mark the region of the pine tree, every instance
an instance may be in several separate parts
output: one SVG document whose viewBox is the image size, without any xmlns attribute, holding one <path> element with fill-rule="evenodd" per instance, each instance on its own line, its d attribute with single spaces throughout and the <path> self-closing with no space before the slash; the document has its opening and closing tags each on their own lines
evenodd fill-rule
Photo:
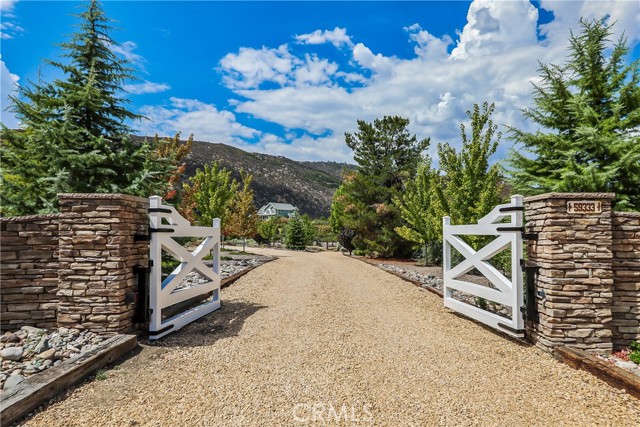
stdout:
<svg viewBox="0 0 640 427">
<path fill-rule="evenodd" d="M 153 157 L 154 147 L 150 142 L 137 143 L 128 138 L 132 130 L 126 123 L 141 117 L 126 109 L 127 100 L 120 97 L 125 81 L 133 78 L 132 69 L 110 49 L 118 44 L 110 37 L 110 19 L 106 17 L 99 2 L 91 0 L 83 12 L 76 16 L 80 19 L 79 31 L 72 35 L 70 41 L 61 44 L 68 63 L 46 61 L 65 76 L 50 83 L 40 81 L 20 88 L 18 96 L 12 98 L 12 108 L 23 127 L 23 131 L 2 130 L 7 137 L 3 138 L 2 153 L 9 161 L 3 164 L 2 173 L 3 184 L 10 193 L 2 195 L 3 213 L 26 214 L 56 210 L 56 192 L 121 192 L 136 195 L 146 196 L 165 190 L 167 178 L 176 168 L 169 159 Z M 22 182 L 29 182 L 28 187 L 21 187 Z"/>
<path fill-rule="evenodd" d="M 249 187 L 252 180 L 252 176 L 240 171 L 243 184 L 242 189 L 237 192 L 231 202 L 227 223 L 225 224 L 226 235 L 242 238 L 243 246 L 243 253 L 245 250 L 246 242 L 246 238 L 253 237 L 257 231 L 258 219 L 257 213 L 253 201 L 254 196 L 253 191 Z"/>
<path fill-rule="evenodd" d="M 285 240 L 287 249 L 300 250 L 304 250 L 306 247 L 306 241 L 305 230 L 303 222 L 299 215 L 296 214 L 290 218 L 287 225 Z"/>
<path fill-rule="evenodd" d="M 534 84 L 534 107 L 523 111 L 524 116 L 544 129 L 533 133 L 511 128 L 512 138 L 521 146 L 512 152 L 510 158 L 511 183 L 517 191 L 529 194 L 548 192 L 615 192 L 617 196 L 615 203 L 618 210 L 640 209 L 640 138 L 638 131 L 640 124 L 640 60 L 625 65 L 625 57 L 630 51 L 623 36 L 613 46 L 609 45 L 612 25 L 607 25 L 606 19 L 589 21 L 581 19 L 582 32 L 578 35 L 570 34 L 570 55 L 563 65 L 540 65 L 541 84 Z"/>
<path fill-rule="evenodd" d="M 345 135 L 346 144 L 354 151 L 354 158 L 358 164 L 355 172 L 347 173 L 343 182 L 336 194 L 332 208 L 331 224 L 338 233 L 342 228 L 352 229 L 357 234 L 353 241 L 356 248 L 370 255 L 388 257 L 408 254 L 412 245 L 397 234 L 395 228 L 404 225 L 398 209 L 392 202 L 403 190 L 403 182 L 414 175 L 423 151 L 429 146 L 429 139 L 419 140 L 408 132 L 409 120 L 399 117 L 385 117 L 370 123 L 358 120 L 358 132 Z"/>
<path fill-rule="evenodd" d="M 231 173 L 214 162 L 211 166 L 205 164 L 203 169 L 198 169 L 193 177 L 189 177 L 189 184 L 185 183 L 183 186 L 184 195 L 180 210 L 181 215 L 192 222 L 196 222 L 203 226 L 211 226 L 213 219 L 218 217 L 221 221 L 222 227 L 226 226 L 230 210 L 230 206 L 234 196 L 238 188 L 238 183 L 231 177 Z"/>
<path fill-rule="evenodd" d="M 441 184 L 436 171 L 431 168 L 431 159 L 426 156 L 418 167 L 417 174 L 406 182 L 404 192 L 394 199 L 394 204 L 399 210 L 402 218 L 406 224 L 400 227 L 396 227 L 395 231 L 402 237 L 410 241 L 421 244 L 423 248 L 425 266 L 430 262 L 436 263 L 440 260 L 442 236 L 438 233 L 440 228 L 438 224 L 441 220 L 439 214 L 436 210 L 437 203 L 435 186 Z"/>
</svg>

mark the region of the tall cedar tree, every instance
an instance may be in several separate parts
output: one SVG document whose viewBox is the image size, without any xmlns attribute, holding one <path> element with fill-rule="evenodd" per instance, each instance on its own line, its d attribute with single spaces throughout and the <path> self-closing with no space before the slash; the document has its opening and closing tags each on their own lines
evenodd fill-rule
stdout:
<svg viewBox="0 0 640 427">
<path fill-rule="evenodd" d="M 354 230 L 356 235 L 352 242 L 357 249 L 371 255 L 384 257 L 404 255 L 410 252 L 412 244 L 401 237 L 395 232 L 395 228 L 405 225 L 399 211 L 391 201 L 403 192 L 403 182 L 415 174 L 421 155 L 429 146 L 429 139 L 419 140 L 408 132 L 409 119 L 386 116 L 382 119 L 377 119 L 372 123 L 358 120 L 358 132 L 351 134 L 345 133 L 346 144 L 354 151 L 354 158 L 358 164 L 356 171 L 345 175 L 345 180 L 336 194 L 332 211 L 331 224 L 338 233 L 342 227 Z"/>
<path fill-rule="evenodd" d="M 135 195 L 147 196 L 166 189 L 166 178 L 177 168 L 169 159 L 154 157 L 152 143 L 133 143 L 129 137 L 131 130 L 126 121 L 141 118 L 124 107 L 128 101 L 119 97 L 125 81 L 134 77 L 125 60 L 118 59 L 111 49 L 118 44 L 110 37 L 111 26 L 99 2 L 92 0 L 77 17 L 81 20 L 78 32 L 72 34 L 70 42 L 61 44 L 67 64 L 51 61 L 45 61 L 61 71 L 64 77 L 50 83 L 40 82 L 20 87 L 18 97 L 12 97 L 12 108 L 23 126 L 23 131 L 13 131 L 3 128 L 2 154 L 3 158 L 2 175 L 3 190 L 2 195 L 3 215 L 17 215 L 54 211 L 57 192 L 122 192 Z"/>
<path fill-rule="evenodd" d="M 589 21 L 581 19 L 582 32 L 578 35 L 570 34 L 570 55 L 563 65 L 540 65 L 541 83 L 533 86 L 535 107 L 524 110 L 523 116 L 547 130 L 531 133 L 511 128 L 512 138 L 522 146 L 523 150 L 513 151 L 510 156 L 511 182 L 517 191 L 532 194 L 554 191 L 563 192 L 616 192 L 615 206 L 619 210 L 640 210 L 640 138 L 638 131 L 640 124 L 640 61 L 625 65 L 625 57 L 629 52 L 625 37 L 621 37 L 616 44 L 610 47 L 611 25 L 607 25 L 606 19 Z"/>
<path fill-rule="evenodd" d="M 238 189 L 238 184 L 227 169 L 221 167 L 215 161 L 211 166 L 205 164 L 203 169 L 197 169 L 195 175 L 189 178 L 189 183 L 183 184 L 183 198 L 179 209 L 182 216 L 192 222 L 205 226 L 211 226 L 214 218 L 220 218 L 224 230 L 229 216 L 231 202 Z"/>
<path fill-rule="evenodd" d="M 243 252 L 245 251 L 246 239 L 254 236 L 257 232 L 258 220 L 258 216 L 253 202 L 254 194 L 250 186 L 252 179 L 252 175 L 246 174 L 241 170 L 240 173 L 243 183 L 242 188 L 235 195 L 231 202 L 229 215 L 225 227 L 225 235 L 242 238 L 243 246 Z"/>
<path fill-rule="evenodd" d="M 441 257 L 441 237 L 438 233 L 440 219 L 436 197 L 435 186 L 440 184 L 437 173 L 431 166 L 431 159 L 426 155 L 418 168 L 415 176 L 406 181 L 404 193 L 394 199 L 394 204 L 399 210 L 402 218 L 407 224 L 394 229 L 400 236 L 408 240 L 422 245 L 425 265 L 430 262 L 437 263 Z"/>
</svg>

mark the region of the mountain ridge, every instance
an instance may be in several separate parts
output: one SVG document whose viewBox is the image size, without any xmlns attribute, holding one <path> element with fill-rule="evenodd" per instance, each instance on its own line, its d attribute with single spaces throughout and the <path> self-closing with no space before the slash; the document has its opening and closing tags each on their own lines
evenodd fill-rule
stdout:
<svg viewBox="0 0 640 427">
<path fill-rule="evenodd" d="M 315 218 L 328 216 L 333 195 L 342 181 L 342 174 L 344 169 L 352 170 L 355 166 L 347 163 L 331 162 L 296 161 L 283 156 L 276 156 L 260 153 L 252 153 L 226 144 L 203 141 L 193 141 L 191 152 L 186 156 L 185 180 L 194 175 L 197 169 L 216 161 L 222 166 L 230 170 L 234 179 L 239 180 L 241 169 L 253 175 L 251 186 L 254 192 L 254 202 L 257 209 L 269 202 L 289 203 L 297 207 L 301 212 Z"/>
</svg>

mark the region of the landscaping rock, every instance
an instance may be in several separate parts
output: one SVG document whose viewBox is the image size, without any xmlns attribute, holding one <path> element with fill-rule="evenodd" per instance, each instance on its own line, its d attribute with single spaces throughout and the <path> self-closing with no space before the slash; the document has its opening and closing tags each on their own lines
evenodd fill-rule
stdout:
<svg viewBox="0 0 640 427">
<path fill-rule="evenodd" d="M 91 332 L 75 329 L 61 328 L 50 331 L 25 325 L 21 330 L 3 335 L 0 344 L 2 360 L 0 375 L 0 390 L 11 375 L 19 375 L 26 377 L 60 364 L 65 359 L 76 356 L 92 349 L 106 338 Z"/>
<path fill-rule="evenodd" d="M 23 347 L 10 347 L 3 349 L 0 353 L 0 355 L 3 359 L 12 361 L 16 361 L 20 360 L 23 354 Z"/>
<path fill-rule="evenodd" d="M 7 390 L 11 388 L 16 386 L 23 381 L 24 381 L 25 377 L 19 374 L 15 374 L 17 375 L 12 375 L 7 378 L 2 388 L 3 390 Z"/>
<path fill-rule="evenodd" d="M 0 338 L 0 343 L 15 343 L 20 342 L 20 336 L 19 338 L 16 334 L 9 332 L 6 333 L 6 334 L 1 337 Z"/>
<path fill-rule="evenodd" d="M 37 355 L 37 357 L 43 359 L 48 360 L 46 359 L 51 359 L 55 356 L 56 352 L 56 349 L 54 348 L 47 350 Z"/>
</svg>

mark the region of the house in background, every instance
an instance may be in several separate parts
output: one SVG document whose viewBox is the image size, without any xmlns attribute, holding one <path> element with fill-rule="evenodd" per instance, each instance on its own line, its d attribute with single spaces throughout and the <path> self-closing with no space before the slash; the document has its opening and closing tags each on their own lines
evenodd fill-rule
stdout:
<svg viewBox="0 0 640 427">
<path fill-rule="evenodd" d="M 299 211 L 295 206 L 285 203 L 278 203 L 270 202 L 260 208 L 258 212 L 259 217 L 264 220 L 268 219 L 271 217 L 278 216 L 287 218 L 292 216 Z"/>
</svg>

